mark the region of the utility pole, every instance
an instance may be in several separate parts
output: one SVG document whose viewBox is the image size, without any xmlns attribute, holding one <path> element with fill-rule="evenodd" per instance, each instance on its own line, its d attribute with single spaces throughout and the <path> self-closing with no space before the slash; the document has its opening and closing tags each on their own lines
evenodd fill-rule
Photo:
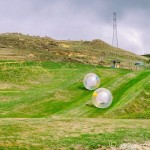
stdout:
<svg viewBox="0 0 150 150">
<path fill-rule="evenodd" d="M 113 32 L 112 45 L 113 46 L 118 48 L 118 43 L 117 30 L 117 16 L 116 12 L 113 12 Z"/>
</svg>

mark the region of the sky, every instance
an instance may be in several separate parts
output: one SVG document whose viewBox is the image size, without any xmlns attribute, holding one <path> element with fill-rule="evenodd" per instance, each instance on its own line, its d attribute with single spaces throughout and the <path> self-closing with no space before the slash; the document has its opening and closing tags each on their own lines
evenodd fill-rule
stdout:
<svg viewBox="0 0 150 150">
<path fill-rule="evenodd" d="M 0 0 L 0 33 L 17 32 L 25 34 L 44 36 L 48 36 L 58 40 L 87 40 L 100 39 L 112 45 L 113 27 L 113 12 L 117 12 L 117 22 L 118 44 L 119 48 L 120 48 L 133 52 L 137 54 L 145 54 L 150 53 L 150 21 L 149 17 L 150 13 L 150 0 Z"/>
</svg>

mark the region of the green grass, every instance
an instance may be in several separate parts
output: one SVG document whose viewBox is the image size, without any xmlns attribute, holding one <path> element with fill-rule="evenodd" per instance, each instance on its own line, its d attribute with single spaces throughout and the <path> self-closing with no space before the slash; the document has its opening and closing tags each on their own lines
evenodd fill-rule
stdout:
<svg viewBox="0 0 150 150">
<path fill-rule="evenodd" d="M 102 145 L 105 146 L 109 147 L 111 142 L 114 142 L 115 146 L 117 146 L 117 147 L 123 143 L 124 142 L 128 143 L 127 142 L 143 141 L 149 140 L 150 136 L 147 129 L 137 129 L 133 131 L 132 129 L 120 128 L 111 133 L 107 132 L 103 133 L 85 134 L 81 134 L 80 136 L 71 137 L 63 139 L 62 139 L 61 143 L 62 142 L 68 146 L 73 145 L 72 147 L 76 147 L 76 145 L 81 145 L 90 149 L 95 149 L 101 147 Z M 135 137 L 139 137 L 136 139 L 135 141 Z M 128 140 L 126 139 L 127 137 L 128 139 Z"/>
<path fill-rule="evenodd" d="M 53 149 L 51 150 L 60 149 L 74 150 L 87 149 L 96 149 L 104 147 L 109 149 L 111 141 L 116 148 L 123 143 L 143 143 L 150 140 L 150 120 L 150 105 L 149 101 L 150 95 L 150 70 L 133 71 L 125 69 L 117 69 L 99 66 L 86 65 L 75 63 L 41 62 L 37 62 L 7 63 L 10 61 L 1 61 L 0 68 L 0 119 L 0 149 L 12 149 L 16 150 L 21 149 Z M 101 82 L 100 87 L 108 88 L 113 93 L 113 103 L 109 108 L 103 109 L 99 109 L 94 107 L 91 101 L 93 91 L 89 91 L 85 89 L 82 82 L 85 75 L 91 72 L 93 72 L 100 76 Z"/>
<path fill-rule="evenodd" d="M 140 56 L 124 50 L 116 48 L 100 40 L 86 41 L 62 41 L 54 40 L 48 37 L 40 37 L 25 35 L 17 33 L 13 34 L 0 34 L 0 123 L 0 149 L 5 150 L 21 150 L 32 149 L 39 150 L 43 149 L 48 150 L 77 150 L 106 149 L 110 148 L 110 143 L 117 147 L 123 143 L 144 143 L 150 141 L 150 100 L 150 82 L 149 57 Z M 94 108 L 91 99 L 93 92 L 85 89 L 82 82 L 85 74 L 93 72 L 100 76 L 101 82 L 100 87 L 108 88 L 113 93 L 113 103 L 109 108 L 103 109 Z M 128 68 L 135 70 L 135 62 L 140 61 L 145 62 L 145 67 L 139 67 L 137 71 L 110 68 L 114 59 L 121 60 L 121 68 Z M 97 66 L 102 65 L 107 67 Z"/>
<path fill-rule="evenodd" d="M 61 149 L 72 150 L 70 149 L 77 150 L 81 150 L 79 149 L 88 150 L 102 148 L 102 147 L 109 148 L 112 143 L 114 147 L 119 147 L 120 144 L 125 143 L 143 143 L 150 139 L 150 135 L 149 130 L 150 132 L 149 124 L 150 122 L 147 120 L 129 120 L 95 119 L 59 119 L 61 118 L 55 119 L 44 119 L 2 119 L 0 122 L 0 139 L 1 137 L 0 145 L 0 149 L 13 149 L 17 150 L 28 149 L 48 149 L 57 150 Z"/>
<path fill-rule="evenodd" d="M 149 98 L 149 85 L 150 70 L 145 70 L 136 72 L 128 70 L 122 69 L 115 69 L 111 68 L 88 65 L 84 65 L 75 63 L 64 63 L 42 62 L 43 63 L 35 62 L 25 62 L 20 65 L 16 63 L 12 64 L 1 65 L 2 70 L 3 70 L 0 74 L 0 79 L 1 85 L 0 96 L 2 100 L 0 104 L 0 117 L 5 118 L 33 118 L 57 116 L 66 117 L 90 117 L 94 118 L 106 116 L 112 118 L 116 117 L 119 118 L 119 115 L 115 112 L 124 111 L 124 105 L 126 108 L 130 107 L 127 112 L 120 115 L 120 117 L 131 118 L 130 114 L 132 111 L 134 118 L 138 118 L 139 111 L 130 106 L 134 104 L 138 107 L 142 104 L 137 102 L 137 99 L 144 99 L 143 95 L 145 95 L 145 99 Z M 91 101 L 91 98 L 93 91 L 89 91 L 84 88 L 82 82 L 85 75 L 91 72 L 93 72 L 100 76 L 101 80 L 101 84 L 100 87 L 104 87 L 110 89 L 113 94 L 114 99 L 112 104 L 109 108 L 103 109 L 99 109 L 94 107 Z M 140 111 L 141 116 L 144 118 L 144 113 L 148 118 L 149 111 L 147 106 L 143 105 Z M 148 101 L 146 100 L 146 101 L 148 105 Z"/>
</svg>

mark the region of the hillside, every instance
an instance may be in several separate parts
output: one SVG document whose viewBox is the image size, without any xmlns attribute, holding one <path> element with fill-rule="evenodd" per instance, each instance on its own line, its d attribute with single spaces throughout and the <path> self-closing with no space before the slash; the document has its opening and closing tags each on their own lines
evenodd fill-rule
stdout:
<svg viewBox="0 0 150 150">
<path fill-rule="evenodd" d="M 102 67 L 72 63 L 35 62 L 9 63 L 5 62 L 1 62 L 0 67 L 1 67 L 0 78 L 0 97 L 1 101 L 0 106 L 0 118 L 29 118 L 52 117 L 58 117 L 65 118 L 75 117 L 97 118 L 101 117 L 118 118 L 150 118 L 149 100 L 150 92 L 149 86 L 150 88 L 150 70 L 138 71 L 133 71 L 122 69 L 115 69 L 106 67 Z M 112 91 L 114 98 L 113 104 L 107 109 L 98 109 L 94 107 L 91 101 L 91 98 L 93 91 L 89 91 L 84 88 L 82 82 L 85 75 L 91 72 L 93 72 L 99 75 L 101 79 L 101 83 L 100 87 L 104 87 L 109 89 Z"/>
<path fill-rule="evenodd" d="M 146 55 L 141 55 L 148 58 L 150 58 L 150 54 L 144 54 Z"/>
<path fill-rule="evenodd" d="M 25 35 L 18 33 L 7 33 L 5 34 L 1 34 L 0 37 L 0 59 L 3 60 L 21 60 L 44 61 L 48 61 L 75 62 L 79 62 L 85 64 L 101 65 L 106 66 L 111 66 L 113 60 L 119 60 L 121 63 L 121 67 L 124 68 L 128 68 L 133 69 L 134 67 L 135 62 L 140 61 L 147 62 L 148 58 L 141 56 L 139 56 L 133 53 L 117 48 L 113 47 L 106 43 L 100 40 L 86 41 L 62 41 L 51 39 L 53 38 L 45 37 L 33 36 Z"/>
<path fill-rule="evenodd" d="M 47 37 L 42 37 L 32 36 L 15 33 L 13 34 L 1 34 L 0 37 L 0 122 L 0 149 L 5 150 L 22 150 L 26 149 L 41 150 L 107 150 L 120 150 L 121 145 L 132 146 L 132 148 L 134 143 L 140 149 L 150 148 L 150 89 L 150 80 L 149 58 L 144 56 L 139 56 L 127 51 L 115 48 L 100 40 L 86 41 L 60 41 Z M 85 89 L 83 85 L 83 79 L 86 74 L 91 72 L 95 73 L 100 77 L 101 81 L 100 87 L 108 88 L 113 93 L 113 103 L 109 108 L 103 109 L 96 108 L 92 103 L 91 99 L 93 92 Z M 121 68 L 111 68 L 113 59 L 121 61 Z M 148 66 L 141 69 L 135 69 L 135 62 L 144 62 Z"/>
<path fill-rule="evenodd" d="M 106 149 L 111 150 L 111 146 L 115 147 L 114 150 L 120 150 L 118 147 L 125 143 L 138 144 L 137 147 L 150 147 L 149 141 L 150 139 L 149 133 L 150 129 L 150 104 L 149 100 L 150 96 L 150 70 L 133 71 L 124 69 L 120 69 L 88 65 L 76 63 L 70 63 L 66 62 L 62 63 L 54 62 L 28 62 L 6 61 L 0 61 L 0 119 L 1 117 L 0 126 L 0 149 L 5 149 L 9 150 L 16 149 L 34 149 L 39 150 L 44 149 L 61 150 L 59 149 L 70 150 L 93 150 L 98 149 L 102 150 Z M 112 104 L 109 108 L 103 109 L 99 109 L 94 107 L 91 101 L 91 97 L 94 91 L 89 91 L 84 88 L 82 81 L 85 75 L 90 72 L 93 72 L 99 75 L 101 79 L 101 83 L 100 87 L 108 88 L 113 94 L 114 99 Z M 106 117 L 111 119 L 105 119 Z M 142 142 L 144 146 L 141 146 Z"/>
</svg>

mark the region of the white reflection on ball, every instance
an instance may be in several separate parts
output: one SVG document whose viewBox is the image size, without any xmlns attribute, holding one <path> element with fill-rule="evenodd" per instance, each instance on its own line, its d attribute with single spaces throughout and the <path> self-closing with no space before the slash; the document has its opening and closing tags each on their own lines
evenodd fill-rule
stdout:
<svg viewBox="0 0 150 150">
<path fill-rule="evenodd" d="M 87 74 L 84 78 L 83 83 L 86 89 L 90 90 L 94 90 L 99 87 L 100 83 L 100 79 L 99 78 L 96 74 L 92 73 Z"/>
<path fill-rule="evenodd" d="M 96 106 L 98 108 L 105 108 L 109 107 L 112 103 L 113 97 L 111 93 L 108 89 L 104 88 L 100 88 L 96 90 L 95 91 L 93 94 L 92 99 L 94 106 Z"/>
</svg>

